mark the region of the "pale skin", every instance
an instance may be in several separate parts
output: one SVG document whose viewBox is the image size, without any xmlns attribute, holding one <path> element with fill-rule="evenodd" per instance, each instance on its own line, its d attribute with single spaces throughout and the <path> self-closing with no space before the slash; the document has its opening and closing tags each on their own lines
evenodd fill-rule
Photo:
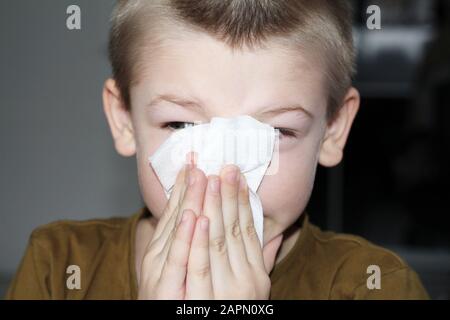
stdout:
<svg viewBox="0 0 450 320">
<path fill-rule="evenodd" d="M 107 79 L 103 92 L 104 109 L 118 153 L 124 156 L 136 155 L 141 193 L 153 217 L 138 222 L 136 238 L 136 267 L 140 299 L 268 299 L 270 292 L 270 272 L 275 264 L 288 254 L 300 232 L 291 225 L 303 213 L 312 190 L 316 165 L 333 166 L 340 162 L 350 129 L 359 107 L 360 99 L 356 88 L 350 88 L 344 98 L 339 112 L 332 122 L 326 119 L 327 95 L 324 76 L 319 66 L 307 56 L 269 42 L 266 48 L 232 51 L 223 43 L 205 34 L 196 32 L 177 32 L 151 53 L 143 52 L 139 80 L 130 90 L 132 111 L 127 111 L 114 79 Z M 188 170 L 181 170 L 169 201 L 147 159 L 181 123 L 208 122 L 212 116 L 229 117 L 245 114 L 283 130 L 279 150 L 279 170 L 275 175 L 265 176 L 258 190 L 264 209 L 264 236 L 262 249 L 252 226 L 252 217 L 245 178 L 237 171 L 235 180 L 227 178 L 238 168 L 229 164 L 217 175 L 207 176 L 193 164 Z"/>
</svg>

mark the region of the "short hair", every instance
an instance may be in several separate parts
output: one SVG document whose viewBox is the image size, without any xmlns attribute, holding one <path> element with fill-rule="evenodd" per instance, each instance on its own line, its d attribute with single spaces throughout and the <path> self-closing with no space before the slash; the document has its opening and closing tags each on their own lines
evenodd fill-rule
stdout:
<svg viewBox="0 0 450 320">
<path fill-rule="evenodd" d="M 297 45 L 306 51 L 310 48 L 315 48 L 313 55 L 320 56 L 324 64 L 328 92 L 327 119 L 333 118 L 338 110 L 347 91 L 351 86 L 355 68 L 355 57 L 352 33 L 352 7 L 348 0 L 118 0 L 112 15 L 109 39 L 109 56 L 112 67 L 113 77 L 116 81 L 126 107 L 130 108 L 130 88 L 136 80 L 139 62 L 139 52 L 149 44 L 144 44 L 145 37 L 161 37 L 163 22 L 178 25 L 207 33 L 224 42 L 233 49 L 262 46 L 267 41 L 273 39 L 283 40 L 288 45 Z"/>
</svg>

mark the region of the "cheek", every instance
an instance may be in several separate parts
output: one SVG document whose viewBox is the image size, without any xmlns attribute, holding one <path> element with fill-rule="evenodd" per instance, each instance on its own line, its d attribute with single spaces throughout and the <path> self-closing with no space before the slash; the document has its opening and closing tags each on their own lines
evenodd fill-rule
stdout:
<svg viewBox="0 0 450 320">
<path fill-rule="evenodd" d="M 141 194 L 142 197 L 145 204 L 152 214 L 158 219 L 162 216 L 163 210 L 167 203 L 167 198 L 164 192 L 163 188 L 153 170 L 148 164 L 142 162 L 138 164 L 138 176 Z"/>
<path fill-rule="evenodd" d="M 305 208 L 307 204 L 312 191 L 317 164 L 316 147 L 312 146 L 309 148 L 298 148 L 298 150 L 291 150 L 284 152 L 280 152 L 278 172 L 274 175 L 269 176 L 265 176 L 258 191 L 260 197 L 264 208 L 264 214 L 267 220 L 280 226 L 284 229 L 290 225 L 298 218 Z"/>
<path fill-rule="evenodd" d="M 150 165 L 148 159 L 157 149 L 161 145 L 165 139 L 165 137 L 156 137 L 156 135 L 151 132 L 147 132 L 146 134 L 142 134 L 138 139 L 136 157 L 138 172 L 138 179 L 142 197 L 147 207 L 153 215 L 159 219 L 162 215 L 163 210 L 167 202 L 167 198 L 160 182 L 154 171 Z"/>
</svg>

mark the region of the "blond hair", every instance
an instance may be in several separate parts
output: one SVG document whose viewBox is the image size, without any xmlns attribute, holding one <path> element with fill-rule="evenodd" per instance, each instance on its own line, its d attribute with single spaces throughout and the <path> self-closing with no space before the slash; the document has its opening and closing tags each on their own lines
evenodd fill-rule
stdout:
<svg viewBox="0 0 450 320">
<path fill-rule="evenodd" d="M 139 53 L 148 43 L 144 44 L 146 36 L 155 38 L 162 37 L 163 32 L 161 26 L 165 23 L 180 25 L 207 33 L 222 41 L 234 49 L 262 46 L 265 41 L 273 39 L 280 39 L 289 45 L 297 45 L 307 50 L 310 48 L 314 55 L 319 55 L 324 62 L 324 73 L 327 77 L 328 103 L 327 115 L 329 119 L 333 117 L 340 106 L 345 94 L 350 87 L 354 73 L 355 55 L 352 34 L 352 11 L 349 2 L 345 0 L 118 0 L 112 15 L 109 43 L 109 56 L 114 76 L 125 104 L 130 109 L 130 87 L 136 81 L 139 62 Z"/>
</svg>

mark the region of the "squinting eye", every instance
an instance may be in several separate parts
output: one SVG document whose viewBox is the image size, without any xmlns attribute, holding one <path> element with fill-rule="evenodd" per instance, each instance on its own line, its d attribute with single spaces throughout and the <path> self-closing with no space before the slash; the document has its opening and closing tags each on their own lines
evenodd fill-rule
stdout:
<svg viewBox="0 0 450 320">
<path fill-rule="evenodd" d="M 168 128 L 172 130 L 178 130 L 183 129 L 189 127 L 195 126 L 195 123 L 189 122 L 185 122 L 175 121 L 173 122 L 168 122 L 163 124 L 161 128 Z M 295 132 L 291 130 L 283 128 L 277 128 L 277 127 L 274 129 L 278 129 L 280 133 L 280 137 L 290 137 L 295 138 L 296 136 Z"/>
<path fill-rule="evenodd" d="M 168 122 L 163 124 L 162 127 L 163 128 L 168 128 L 172 130 L 177 130 L 182 129 L 193 126 L 196 124 L 189 122 L 178 122 L 174 121 L 176 122 Z"/>
<path fill-rule="evenodd" d="M 280 137 L 290 137 L 295 138 L 296 136 L 295 132 L 294 131 L 283 128 L 276 128 L 274 129 L 278 129 L 280 133 Z"/>
</svg>

